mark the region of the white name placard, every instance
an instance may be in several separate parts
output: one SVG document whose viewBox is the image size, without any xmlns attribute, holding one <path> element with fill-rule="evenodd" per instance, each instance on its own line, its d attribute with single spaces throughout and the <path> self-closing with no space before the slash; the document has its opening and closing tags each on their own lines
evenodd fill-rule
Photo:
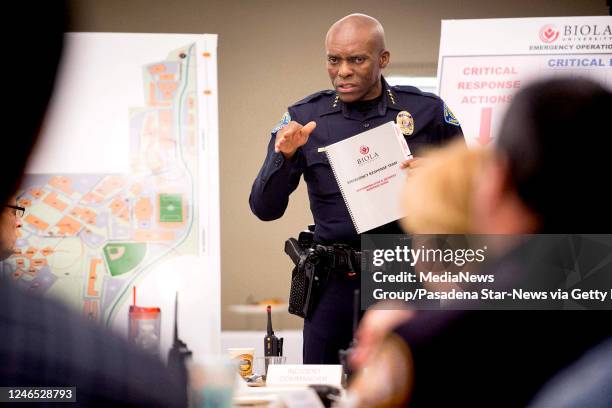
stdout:
<svg viewBox="0 0 612 408">
<path fill-rule="evenodd" d="M 328 385 L 341 386 L 342 380 L 342 365 L 269 365 L 266 381 L 267 386 L 294 385 L 324 384 Z"/>
</svg>

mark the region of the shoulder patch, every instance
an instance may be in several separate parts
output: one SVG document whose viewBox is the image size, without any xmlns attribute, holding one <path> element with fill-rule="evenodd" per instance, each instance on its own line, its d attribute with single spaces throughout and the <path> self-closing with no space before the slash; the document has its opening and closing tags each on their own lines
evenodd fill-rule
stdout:
<svg viewBox="0 0 612 408">
<path fill-rule="evenodd" d="M 454 115 L 452 112 L 444 102 L 444 119 L 446 123 L 456 126 L 460 126 L 460 124 L 458 120 Z"/>
<path fill-rule="evenodd" d="M 291 117 L 289 113 L 290 112 L 285 112 L 282 117 L 281 119 L 275 127 L 271 132 L 272 133 L 276 133 L 284 127 L 291 121 Z"/>
<path fill-rule="evenodd" d="M 332 90 L 323 90 L 325 91 L 320 91 L 312 94 L 306 97 L 292 105 L 292 106 L 296 106 L 305 104 L 311 102 L 313 102 L 320 98 L 324 96 L 328 96 L 333 95 L 336 93 Z"/>
</svg>

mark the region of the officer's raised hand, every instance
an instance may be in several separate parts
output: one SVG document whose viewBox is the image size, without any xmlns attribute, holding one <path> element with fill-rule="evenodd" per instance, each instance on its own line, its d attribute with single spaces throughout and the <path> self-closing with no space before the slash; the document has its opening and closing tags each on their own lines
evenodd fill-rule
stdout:
<svg viewBox="0 0 612 408">
<path fill-rule="evenodd" d="M 294 121 L 290 121 L 287 125 L 277 132 L 275 143 L 275 153 L 281 152 L 286 159 L 291 159 L 299 147 L 304 145 L 307 141 L 309 136 L 316 127 L 316 123 L 313 120 L 305 125 L 302 125 Z"/>
</svg>

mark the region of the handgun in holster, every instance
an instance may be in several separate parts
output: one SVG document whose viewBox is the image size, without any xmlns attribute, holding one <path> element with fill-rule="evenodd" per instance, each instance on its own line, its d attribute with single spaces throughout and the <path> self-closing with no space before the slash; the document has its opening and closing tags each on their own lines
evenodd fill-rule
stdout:
<svg viewBox="0 0 612 408">
<path fill-rule="evenodd" d="M 309 230 L 300 232 L 298 239 L 290 238 L 285 242 L 285 252 L 291 259 L 295 266 L 292 272 L 291 283 L 288 312 L 306 319 L 310 318 L 318 302 L 321 292 L 327 282 L 329 271 L 323 262 L 327 251 L 326 247 L 314 243 L 314 226 L 309 226 Z"/>
</svg>

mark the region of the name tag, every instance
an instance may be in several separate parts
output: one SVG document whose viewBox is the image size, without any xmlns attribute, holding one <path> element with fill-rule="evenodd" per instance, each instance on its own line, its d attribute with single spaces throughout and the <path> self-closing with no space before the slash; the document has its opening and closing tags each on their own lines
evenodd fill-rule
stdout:
<svg viewBox="0 0 612 408">
<path fill-rule="evenodd" d="M 340 387 L 342 382 L 342 365 L 283 365 L 269 365 L 266 380 L 266 386 L 294 385 L 299 385 L 322 384 L 331 385 Z"/>
</svg>

